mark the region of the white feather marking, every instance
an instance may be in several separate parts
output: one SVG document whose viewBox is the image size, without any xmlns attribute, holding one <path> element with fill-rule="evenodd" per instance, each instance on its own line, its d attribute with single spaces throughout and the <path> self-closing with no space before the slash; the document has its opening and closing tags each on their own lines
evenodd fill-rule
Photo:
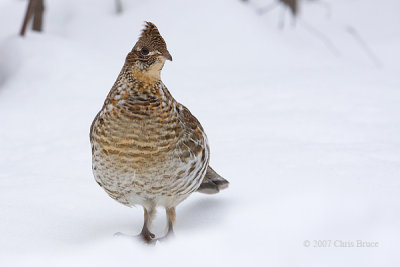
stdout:
<svg viewBox="0 0 400 267">
<path fill-rule="evenodd" d="M 163 101 L 167 101 L 166 97 L 163 90 L 162 86 L 160 83 L 159 90 L 159 91 Z"/>
</svg>

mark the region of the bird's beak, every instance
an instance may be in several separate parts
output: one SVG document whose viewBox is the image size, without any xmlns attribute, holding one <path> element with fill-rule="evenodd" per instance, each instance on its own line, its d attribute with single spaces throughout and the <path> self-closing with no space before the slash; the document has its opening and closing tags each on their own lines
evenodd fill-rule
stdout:
<svg viewBox="0 0 400 267">
<path fill-rule="evenodd" d="M 161 55 L 166 59 L 172 61 L 172 57 L 168 51 L 166 51 Z"/>
</svg>

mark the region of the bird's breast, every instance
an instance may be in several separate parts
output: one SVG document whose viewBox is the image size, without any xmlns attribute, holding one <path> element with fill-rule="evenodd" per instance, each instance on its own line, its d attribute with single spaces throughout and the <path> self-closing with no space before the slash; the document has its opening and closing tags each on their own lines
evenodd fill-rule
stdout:
<svg viewBox="0 0 400 267">
<path fill-rule="evenodd" d="M 145 90 L 129 94 L 118 88 L 110 93 L 102 109 L 94 121 L 91 137 L 93 157 L 93 168 L 96 179 L 103 184 L 112 184 L 116 188 L 131 188 L 136 192 L 152 192 L 156 194 L 168 195 L 172 192 L 179 194 L 185 194 L 194 190 L 199 185 L 207 167 L 209 155 L 207 139 L 201 129 L 187 126 L 182 116 L 182 106 L 178 103 L 166 92 L 156 87 L 153 91 Z"/>
</svg>

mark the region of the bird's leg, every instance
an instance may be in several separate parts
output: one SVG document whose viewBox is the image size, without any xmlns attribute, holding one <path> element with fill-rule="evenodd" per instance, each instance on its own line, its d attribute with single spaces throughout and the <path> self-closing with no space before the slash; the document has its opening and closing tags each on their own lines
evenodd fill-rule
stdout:
<svg viewBox="0 0 400 267">
<path fill-rule="evenodd" d="M 172 236 L 173 236 L 173 226 L 175 222 L 176 216 L 175 207 L 170 207 L 172 208 L 164 208 L 166 209 L 167 221 L 168 226 L 167 233 L 162 237 L 155 239 L 150 240 L 152 241 L 148 241 L 148 243 L 158 241 L 162 242 L 167 241 L 168 238 Z"/>
<path fill-rule="evenodd" d="M 175 222 L 176 216 L 175 206 L 170 208 L 166 208 L 166 212 L 168 225 L 168 230 L 166 235 L 174 234 L 173 233 L 173 226 Z"/>
<path fill-rule="evenodd" d="M 173 236 L 173 226 L 175 222 L 176 216 L 175 207 L 171 207 L 169 208 L 165 208 L 167 217 L 167 221 L 168 227 L 167 232 L 163 237 L 156 239 L 161 242 L 166 241 L 169 237 Z"/>
<path fill-rule="evenodd" d="M 154 208 L 150 208 L 148 211 L 145 207 L 143 207 L 144 211 L 144 224 L 141 232 L 140 235 L 146 242 L 150 243 L 155 237 L 155 235 L 154 234 L 150 232 L 149 227 L 150 226 L 155 214 L 155 210 L 156 211 Z"/>
</svg>

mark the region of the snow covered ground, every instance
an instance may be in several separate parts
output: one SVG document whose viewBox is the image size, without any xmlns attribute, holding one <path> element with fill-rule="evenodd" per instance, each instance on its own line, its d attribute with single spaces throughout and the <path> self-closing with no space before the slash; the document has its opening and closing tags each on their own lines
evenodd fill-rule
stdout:
<svg viewBox="0 0 400 267">
<path fill-rule="evenodd" d="M 400 2 L 396 0 L 330 0 L 331 16 L 318 4 L 304 3 L 300 20 L 294 28 L 287 13 L 285 29 L 279 30 L 280 9 L 259 17 L 254 10 L 271 2 L 259 0 L 246 4 L 236 0 L 167 1 L 155 0 L 124 0 L 124 13 L 116 16 L 113 0 L 60 1 L 48 0 L 43 35 L 28 31 L 25 38 L 17 37 L 27 1 L 0 0 L 0 266 L 399 266 L 398 248 L 400 243 Z M 143 219 L 141 207 L 128 209 L 109 198 L 93 180 L 88 128 L 120 70 L 126 55 L 136 41 L 145 20 L 155 22 L 164 38 L 175 61 L 166 63 L 162 75 L 163 80 L 177 100 L 185 104 L 201 122 L 209 137 L 212 152 L 211 165 L 232 183 L 229 189 L 214 196 L 195 194 L 177 208 L 176 239 L 150 247 L 134 241 L 112 235 L 117 232 L 135 234 L 140 231 Z M 354 38 L 345 29 L 353 26 L 380 60 L 383 67 L 377 68 Z M 333 51 L 308 30 L 307 25 L 311 25 L 328 36 L 335 47 Z M 163 234 L 165 215 L 160 211 L 153 228 L 156 233 Z M 357 248 L 357 240 L 372 242 L 378 247 Z M 331 240 L 330 247 L 314 247 L 316 240 Z"/>
</svg>

